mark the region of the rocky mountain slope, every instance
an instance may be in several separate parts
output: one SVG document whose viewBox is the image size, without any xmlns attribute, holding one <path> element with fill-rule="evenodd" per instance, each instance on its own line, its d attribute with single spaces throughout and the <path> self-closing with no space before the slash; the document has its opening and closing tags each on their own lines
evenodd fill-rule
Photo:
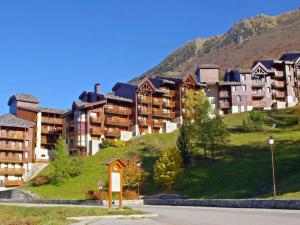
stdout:
<svg viewBox="0 0 300 225">
<path fill-rule="evenodd" d="M 299 9 L 276 16 L 270 16 L 262 14 L 254 17 L 242 20 L 236 23 L 227 33 L 206 39 L 200 38 L 192 40 L 176 50 L 168 56 L 158 65 L 140 76 L 139 76 L 130 81 L 135 82 L 142 77 L 147 76 L 153 77 L 157 75 L 170 76 L 182 76 L 189 72 L 194 71 L 198 64 L 212 63 L 220 65 L 222 75 L 226 69 L 243 68 L 249 68 L 254 60 L 259 59 L 277 58 L 283 53 L 291 51 L 300 51 L 300 7 Z"/>
</svg>

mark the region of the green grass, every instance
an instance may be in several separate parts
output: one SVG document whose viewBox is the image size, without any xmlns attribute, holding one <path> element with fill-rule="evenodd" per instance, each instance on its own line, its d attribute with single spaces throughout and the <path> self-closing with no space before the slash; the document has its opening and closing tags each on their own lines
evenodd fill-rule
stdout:
<svg viewBox="0 0 300 225">
<path fill-rule="evenodd" d="M 300 125 L 294 123 L 295 117 L 300 116 L 300 106 L 291 109 L 264 111 L 266 126 L 264 132 L 248 133 L 244 133 L 242 129 L 242 120 L 246 117 L 246 113 L 234 114 L 225 116 L 225 121 L 230 129 L 231 133 L 228 143 L 221 149 L 216 152 L 216 159 L 215 161 L 201 159 L 201 150 L 198 150 L 200 154 L 195 156 L 193 164 L 185 169 L 183 173 L 178 179 L 173 191 L 182 195 L 186 198 L 270 198 L 272 194 L 272 178 L 270 146 L 268 144 L 268 139 L 271 134 L 275 139 L 275 156 L 276 174 L 279 198 L 300 198 Z M 90 157 L 84 159 L 84 167 L 82 175 L 67 180 L 64 186 L 58 187 L 51 185 L 46 185 L 39 187 L 31 187 L 30 183 L 21 188 L 37 193 L 41 198 L 84 199 L 84 194 L 87 189 L 96 189 L 98 180 L 107 181 L 107 170 L 104 163 L 112 158 L 128 156 L 131 152 L 137 152 L 142 156 L 146 177 L 141 189 L 142 194 L 149 194 L 164 193 L 164 189 L 155 183 L 152 178 L 153 168 L 153 164 L 158 157 L 161 150 L 167 147 L 176 145 L 177 132 L 169 134 L 147 135 L 133 140 L 124 148 L 108 148 L 98 153 L 94 156 Z M 50 164 L 41 174 L 47 174 L 51 168 Z M 277 124 L 277 128 L 270 128 L 273 123 Z"/>
<path fill-rule="evenodd" d="M 143 212 L 137 211 L 129 209 L 125 209 L 121 210 L 113 209 L 108 210 L 108 209 L 92 207 L 30 207 L 25 207 L 4 205 L 0 205 L 0 211 L 1 225 L 67 225 L 75 222 L 71 220 L 67 220 L 67 217 L 92 216 L 115 215 L 122 215 L 139 214 Z"/>
</svg>

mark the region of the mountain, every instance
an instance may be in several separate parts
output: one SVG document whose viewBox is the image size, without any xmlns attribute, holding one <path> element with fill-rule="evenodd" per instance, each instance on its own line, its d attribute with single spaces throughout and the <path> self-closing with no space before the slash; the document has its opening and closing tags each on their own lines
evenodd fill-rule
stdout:
<svg viewBox="0 0 300 225">
<path fill-rule="evenodd" d="M 199 64 L 211 63 L 220 65 L 221 75 L 227 69 L 241 68 L 242 69 L 249 68 L 254 60 L 261 59 L 275 59 L 285 52 L 295 51 L 300 50 L 300 8 L 277 16 L 270 16 L 262 14 L 246 19 L 244 19 L 238 22 L 224 34 L 208 38 L 197 38 L 186 43 L 164 59 L 161 63 L 143 74 L 129 81 L 133 84 L 139 79 L 145 76 L 155 77 L 157 75 L 173 77 L 182 76 L 189 72 L 193 72 Z"/>
</svg>

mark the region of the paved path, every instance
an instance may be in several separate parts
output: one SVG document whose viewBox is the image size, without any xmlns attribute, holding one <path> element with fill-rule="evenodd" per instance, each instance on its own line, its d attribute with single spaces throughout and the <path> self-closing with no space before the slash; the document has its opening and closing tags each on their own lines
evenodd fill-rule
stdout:
<svg viewBox="0 0 300 225">
<path fill-rule="evenodd" d="M 159 214 L 160 216 L 156 218 L 138 219 L 103 219 L 95 221 L 86 221 L 73 224 L 80 225 L 156 225 L 300 225 L 300 211 L 284 210 L 253 209 L 242 209 L 220 208 L 192 207 L 181 207 L 159 206 L 139 206 L 133 208 L 136 209 Z"/>
</svg>

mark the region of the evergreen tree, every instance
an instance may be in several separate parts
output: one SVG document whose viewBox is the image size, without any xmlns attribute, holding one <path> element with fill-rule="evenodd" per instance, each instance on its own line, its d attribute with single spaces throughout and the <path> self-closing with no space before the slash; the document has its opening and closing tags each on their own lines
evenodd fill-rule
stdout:
<svg viewBox="0 0 300 225">
<path fill-rule="evenodd" d="M 187 125 L 183 125 L 180 127 L 179 134 L 177 140 L 177 147 L 181 154 L 183 161 L 183 162 L 185 165 L 189 163 L 190 161 L 192 150 L 192 145 L 190 140 L 190 136 L 189 134 Z"/>
<path fill-rule="evenodd" d="M 154 180 L 158 183 L 160 183 L 164 185 L 170 190 L 172 189 L 172 186 L 175 182 L 177 177 L 182 171 L 182 160 L 180 152 L 175 148 L 169 148 L 163 152 L 161 156 L 156 162 L 154 166 Z"/>
</svg>

